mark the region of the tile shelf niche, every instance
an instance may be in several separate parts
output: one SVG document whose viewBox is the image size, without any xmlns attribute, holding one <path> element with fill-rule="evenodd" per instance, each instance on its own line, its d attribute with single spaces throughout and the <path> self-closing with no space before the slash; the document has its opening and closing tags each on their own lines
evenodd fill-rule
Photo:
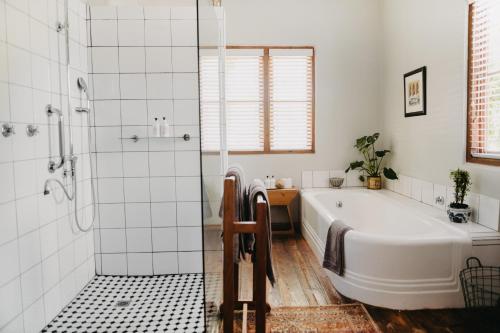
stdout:
<svg viewBox="0 0 500 333">
<path fill-rule="evenodd" d="M 186 133 L 185 135 L 179 136 L 159 137 L 155 137 L 151 136 L 147 137 L 140 137 L 136 135 L 134 135 L 130 137 L 120 137 L 121 140 L 131 140 L 135 142 L 137 142 L 142 139 L 173 139 L 180 138 L 184 140 L 185 141 L 189 141 L 191 138 L 190 134 L 188 134 Z"/>
</svg>

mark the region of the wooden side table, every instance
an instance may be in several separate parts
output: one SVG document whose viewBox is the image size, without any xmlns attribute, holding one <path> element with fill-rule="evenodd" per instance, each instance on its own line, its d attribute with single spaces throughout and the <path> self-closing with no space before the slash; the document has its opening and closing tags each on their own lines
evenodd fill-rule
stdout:
<svg viewBox="0 0 500 333">
<path fill-rule="evenodd" d="M 268 192 L 269 202 L 270 206 L 283 206 L 287 208 L 288 217 L 290 225 L 290 230 L 283 230 L 273 231 L 273 234 L 280 234 L 295 235 L 295 229 L 293 220 L 292 216 L 291 205 L 292 202 L 298 194 L 298 189 L 294 187 L 289 189 L 270 189 L 266 192 Z"/>
</svg>

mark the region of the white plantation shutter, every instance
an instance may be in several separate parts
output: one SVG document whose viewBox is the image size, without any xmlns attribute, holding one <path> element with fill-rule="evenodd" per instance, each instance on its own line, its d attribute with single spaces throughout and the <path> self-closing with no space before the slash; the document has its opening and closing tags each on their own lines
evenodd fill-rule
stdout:
<svg viewBox="0 0 500 333">
<path fill-rule="evenodd" d="M 310 47 L 227 47 L 225 61 L 225 113 L 227 148 L 231 153 L 267 153 L 314 152 L 314 49 Z M 203 151 L 219 151 L 220 123 L 219 85 L 218 76 L 219 70 L 216 56 L 200 51 L 200 66 L 201 142 Z"/>
<path fill-rule="evenodd" d="M 231 49 L 227 51 L 226 62 L 226 104 L 227 142 L 229 151 L 264 151 L 264 90 L 263 67 L 263 53 L 262 49 Z"/>
<path fill-rule="evenodd" d="M 208 50 L 200 51 L 200 117 L 201 139 L 201 148 L 203 152 L 216 151 L 220 151 L 220 112 L 219 71 L 219 56 L 211 54 Z"/>
<path fill-rule="evenodd" d="M 470 8 L 469 55 L 469 82 L 468 139 L 469 153 L 474 157 L 500 159 L 500 0 L 476 0 L 471 2 Z"/>
<path fill-rule="evenodd" d="M 313 49 L 269 49 L 269 89 L 270 139 L 270 148 L 274 151 L 312 150 L 313 141 Z"/>
</svg>

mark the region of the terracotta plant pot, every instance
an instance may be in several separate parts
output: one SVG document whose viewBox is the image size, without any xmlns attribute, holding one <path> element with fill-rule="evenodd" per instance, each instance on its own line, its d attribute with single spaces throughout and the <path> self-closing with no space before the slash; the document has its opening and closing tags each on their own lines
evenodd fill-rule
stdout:
<svg viewBox="0 0 500 333">
<path fill-rule="evenodd" d="M 373 190 L 380 190 L 382 187 L 382 181 L 380 176 L 376 177 L 372 176 L 368 176 L 367 179 L 367 188 Z"/>
</svg>

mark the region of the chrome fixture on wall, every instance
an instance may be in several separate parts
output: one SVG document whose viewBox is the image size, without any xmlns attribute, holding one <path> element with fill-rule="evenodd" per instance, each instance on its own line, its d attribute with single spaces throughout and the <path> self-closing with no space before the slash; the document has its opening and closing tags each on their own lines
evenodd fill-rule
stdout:
<svg viewBox="0 0 500 333">
<path fill-rule="evenodd" d="M 440 205 L 444 205 L 445 204 L 445 200 L 444 196 L 439 196 L 435 198 L 435 203 Z"/>
<path fill-rule="evenodd" d="M 26 127 L 26 133 L 28 137 L 32 137 L 37 135 L 39 133 L 39 129 L 38 126 L 32 124 L 28 124 Z"/>
<path fill-rule="evenodd" d="M 57 115 L 58 119 L 58 132 L 59 154 L 59 163 L 49 159 L 48 169 L 50 173 L 54 173 L 58 169 L 64 166 L 65 162 L 65 147 L 64 138 L 65 140 L 64 131 L 64 117 L 61 110 L 54 107 L 50 103 L 46 107 L 46 112 L 49 118 L 55 114 Z"/>
<path fill-rule="evenodd" d="M 86 113 L 87 117 L 87 141 L 90 145 L 91 139 L 91 134 L 90 101 L 90 97 L 88 93 L 88 88 L 86 83 L 83 77 L 77 77 L 77 85 L 81 92 L 85 93 L 87 104 L 87 108 L 80 106 L 75 108 L 76 113 Z M 91 189 L 92 211 L 92 219 L 90 224 L 87 228 L 83 228 L 80 224 L 80 222 L 77 215 L 75 213 L 75 218 L 77 226 L 81 231 L 86 231 L 90 229 L 94 223 L 95 219 L 96 211 L 96 205 L 94 183 L 93 167 L 92 154 L 89 148 L 89 157 L 91 181 L 90 184 Z M 73 177 L 76 180 L 76 171 L 76 167 L 72 161 Z M 75 212 L 77 205 L 77 193 L 75 195 Z M 76 193 L 76 181 L 75 182 L 75 192 Z"/>
<path fill-rule="evenodd" d="M 182 139 L 185 141 L 190 141 L 191 137 L 190 134 L 186 133 L 181 136 L 177 136 L 161 137 L 140 137 L 137 135 L 133 135 L 130 137 L 121 137 L 118 139 L 125 140 L 132 140 L 133 142 L 137 142 L 142 139 Z"/>
<path fill-rule="evenodd" d="M 2 131 L 1 131 L 3 136 L 5 137 L 9 137 L 15 134 L 15 129 L 13 124 L 9 123 L 5 123 L 3 124 L 2 125 Z"/>
<path fill-rule="evenodd" d="M 62 182 L 57 179 L 52 178 L 45 181 L 43 194 L 46 195 L 50 194 L 49 184 L 55 183 L 61 187 L 67 199 L 74 202 L 74 211 L 76 224 L 79 230 L 83 232 L 90 230 L 94 223 L 96 211 L 95 202 L 95 192 L 93 180 L 92 155 L 89 151 L 89 158 L 91 177 L 90 182 L 92 206 L 92 220 L 88 227 L 83 227 L 78 216 L 78 194 L 77 171 L 76 163 L 77 158 L 73 153 L 72 149 L 69 157 L 70 165 L 70 170 L 65 170 L 62 176 L 66 176 L 70 175 L 72 183 L 72 189 L 71 194 L 69 193 Z M 86 113 L 87 115 L 88 142 L 91 142 L 90 117 L 90 104 L 87 92 L 87 86 L 83 78 L 79 77 L 77 83 L 80 90 L 86 94 L 87 100 L 87 107 L 76 107 L 75 111 L 79 113 Z M 62 165 L 65 163 L 64 152 L 64 133 L 60 130 L 64 127 L 62 115 L 58 109 L 47 107 L 54 112 L 60 114 L 59 123 L 59 143 Z M 50 169 L 50 163 L 49 165 L 49 171 Z"/>
<path fill-rule="evenodd" d="M 78 199 L 77 166 L 76 167 L 77 157 L 74 153 L 72 131 L 70 130 L 68 134 L 69 142 L 69 153 L 66 157 L 65 152 L 64 118 L 61 110 L 57 109 L 50 105 L 47 105 L 47 113 L 50 118 L 54 113 L 58 115 L 59 151 L 60 159 L 58 163 L 53 161 L 49 162 L 49 172 L 54 173 L 57 169 L 65 166 L 68 160 L 70 163 L 70 168 L 63 171 L 63 177 L 71 176 L 71 193 L 67 190 L 64 184 L 59 180 L 54 178 L 50 178 L 45 181 L 43 194 L 46 195 L 50 194 L 49 184 L 54 183 L 61 187 L 67 199 L 74 202 L 74 213 L 76 225 L 80 231 L 84 232 L 88 231 L 92 228 L 95 218 L 96 211 L 95 202 L 95 193 L 93 184 L 92 161 L 92 156 L 89 150 L 89 159 L 91 174 L 90 178 L 92 207 L 92 220 L 88 227 L 83 227 L 78 216 Z M 68 101 L 67 99 L 68 110 L 71 110 L 71 88 L 69 37 L 69 13 L 68 0 L 64 0 L 64 5 L 65 17 L 64 22 L 57 22 L 56 29 L 58 33 L 64 33 L 65 43 L 67 81 L 68 93 L 67 91 Z M 90 127 L 90 118 L 89 97 L 87 91 L 87 86 L 83 78 L 79 77 L 76 82 L 79 89 L 85 93 L 87 98 L 87 108 L 79 107 L 75 108 L 75 111 L 80 113 L 84 111 L 87 113 L 88 140 L 89 144 L 91 132 Z M 68 121 L 71 129 L 71 111 L 68 115 Z"/>
</svg>

